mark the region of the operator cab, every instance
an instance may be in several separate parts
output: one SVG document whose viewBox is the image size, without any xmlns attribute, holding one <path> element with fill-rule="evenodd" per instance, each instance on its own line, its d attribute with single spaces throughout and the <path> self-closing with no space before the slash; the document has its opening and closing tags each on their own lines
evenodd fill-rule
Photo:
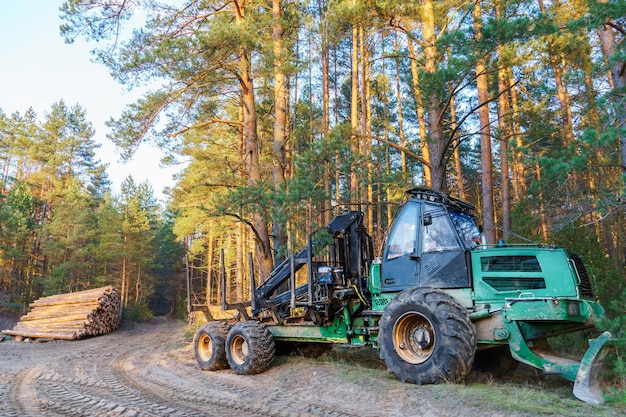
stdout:
<svg viewBox="0 0 626 417">
<path fill-rule="evenodd" d="M 399 212 L 385 244 L 381 268 L 381 292 L 397 291 L 418 286 L 425 286 L 443 288 L 470 288 L 469 257 L 469 250 L 480 242 L 479 232 L 472 214 L 474 207 L 430 189 L 417 188 L 408 191 L 409 198 Z"/>
</svg>

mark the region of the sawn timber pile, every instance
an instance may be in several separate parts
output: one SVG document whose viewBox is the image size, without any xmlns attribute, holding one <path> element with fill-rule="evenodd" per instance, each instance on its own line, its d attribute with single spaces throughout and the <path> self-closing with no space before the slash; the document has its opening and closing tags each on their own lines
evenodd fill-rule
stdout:
<svg viewBox="0 0 626 417">
<path fill-rule="evenodd" d="M 75 340 L 87 336 L 93 336 L 111 332 L 119 327 L 120 298 L 116 290 L 110 286 L 90 290 L 56 295 L 40 298 L 29 305 L 33 309 L 20 320 L 12 330 L 3 330 L 2 334 L 32 338 L 44 338 L 66 340 Z"/>
</svg>

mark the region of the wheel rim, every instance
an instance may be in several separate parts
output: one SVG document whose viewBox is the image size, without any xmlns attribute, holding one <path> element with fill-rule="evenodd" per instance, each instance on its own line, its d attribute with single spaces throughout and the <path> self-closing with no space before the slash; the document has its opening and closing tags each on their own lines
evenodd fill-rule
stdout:
<svg viewBox="0 0 626 417">
<path fill-rule="evenodd" d="M 231 345 L 231 355 L 233 360 L 239 365 L 243 365 L 246 361 L 249 355 L 248 343 L 246 341 L 242 336 L 238 335 L 233 338 Z"/>
<path fill-rule="evenodd" d="M 213 343 L 211 338 L 207 335 L 202 335 L 199 339 L 197 349 L 197 351 L 201 359 L 206 362 L 210 360 L 213 354 Z"/>
<path fill-rule="evenodd" d="M 408 312 L 401 316 L 395 323 L 393 334 L 394 347 L 398 355 L 405 361 L 412 364 L 420 364 L 428 360 L 434 351 L 436 340 L 433 325 L 424 315 L 416 312 Z"/>
</svg>

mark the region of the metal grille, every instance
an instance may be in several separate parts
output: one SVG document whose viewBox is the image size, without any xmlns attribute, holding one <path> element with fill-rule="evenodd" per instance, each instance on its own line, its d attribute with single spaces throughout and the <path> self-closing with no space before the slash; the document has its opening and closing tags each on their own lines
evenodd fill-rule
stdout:
<svg viewBox="0 0 626 417">
<path fill-rule="evenodd" d="M 390 299 L 386 298 L 381 298 L 375 297 L 372 299 L 373 305 L 374 305 L 378 307 L 383 307 L 387 305 L 389 303 Z"/>
<path fill-rule="evenodd" d="M 577 272 L 580 279 L 579 290 L 582 298 L 587 298 L 591 299 L 595 298 L 594 292 L 590 277 L 584 264 L 581 256 L 573 253 L 569 253 L 570 259 L 572 260 Z"/>
</svg>

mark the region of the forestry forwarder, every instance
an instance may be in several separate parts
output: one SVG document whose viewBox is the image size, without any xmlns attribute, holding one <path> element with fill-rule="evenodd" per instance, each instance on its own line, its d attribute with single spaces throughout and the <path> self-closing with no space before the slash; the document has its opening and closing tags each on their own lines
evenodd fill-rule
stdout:
<svg viewBox="0 0 626 417">
<path fill-rule="evenodd" d="M 461 380 L 469 373 L 477 353 L 497 372 L 514 369 L 518 361 L 574 381 L 574 395 L 583 401 L 598 404 L 603 402 L 596 371 L 611 337 L 609 331 L 588 342 L 590 346 L 580 362 L 564 358 L 551 349 L 547 341 L 549 337 L 593 327 L 595 321 L 605 313 L 595 298 L 590 279 L 580 256 L 554 246 L 526 245 L 488 245 L 475 243 L 478 233 L 473 216 L 474 207 L 431 189 L 417 188 L 407 191 L 408 198 L 398 213 L 384 244 L 381 258 L 373 258 L 371 241 L 365 229 L 361 212 L 353 211 L 337 216 L 327 227 L 310 234 L 307 247 L 283 261 L 257 289 L 251 272 L 251 302 L 227 304 L 224 260 L 222 255 L 222 309 L 238 309 L 240 321 L 233 324 L 222 321 L 211 321 L 197 330 L 194 340 L 195 357 L 202 369 L 213 370 L 232 368 L 237 374 L 255 374 L 269 369 L 275 353 L 275 342 L 361 345 L 378 348 L 387 367 L 402 381 L 424 384 Z M 296 273 L 306 264 L 306 283 L 296 286 Z"/>
</svg>

